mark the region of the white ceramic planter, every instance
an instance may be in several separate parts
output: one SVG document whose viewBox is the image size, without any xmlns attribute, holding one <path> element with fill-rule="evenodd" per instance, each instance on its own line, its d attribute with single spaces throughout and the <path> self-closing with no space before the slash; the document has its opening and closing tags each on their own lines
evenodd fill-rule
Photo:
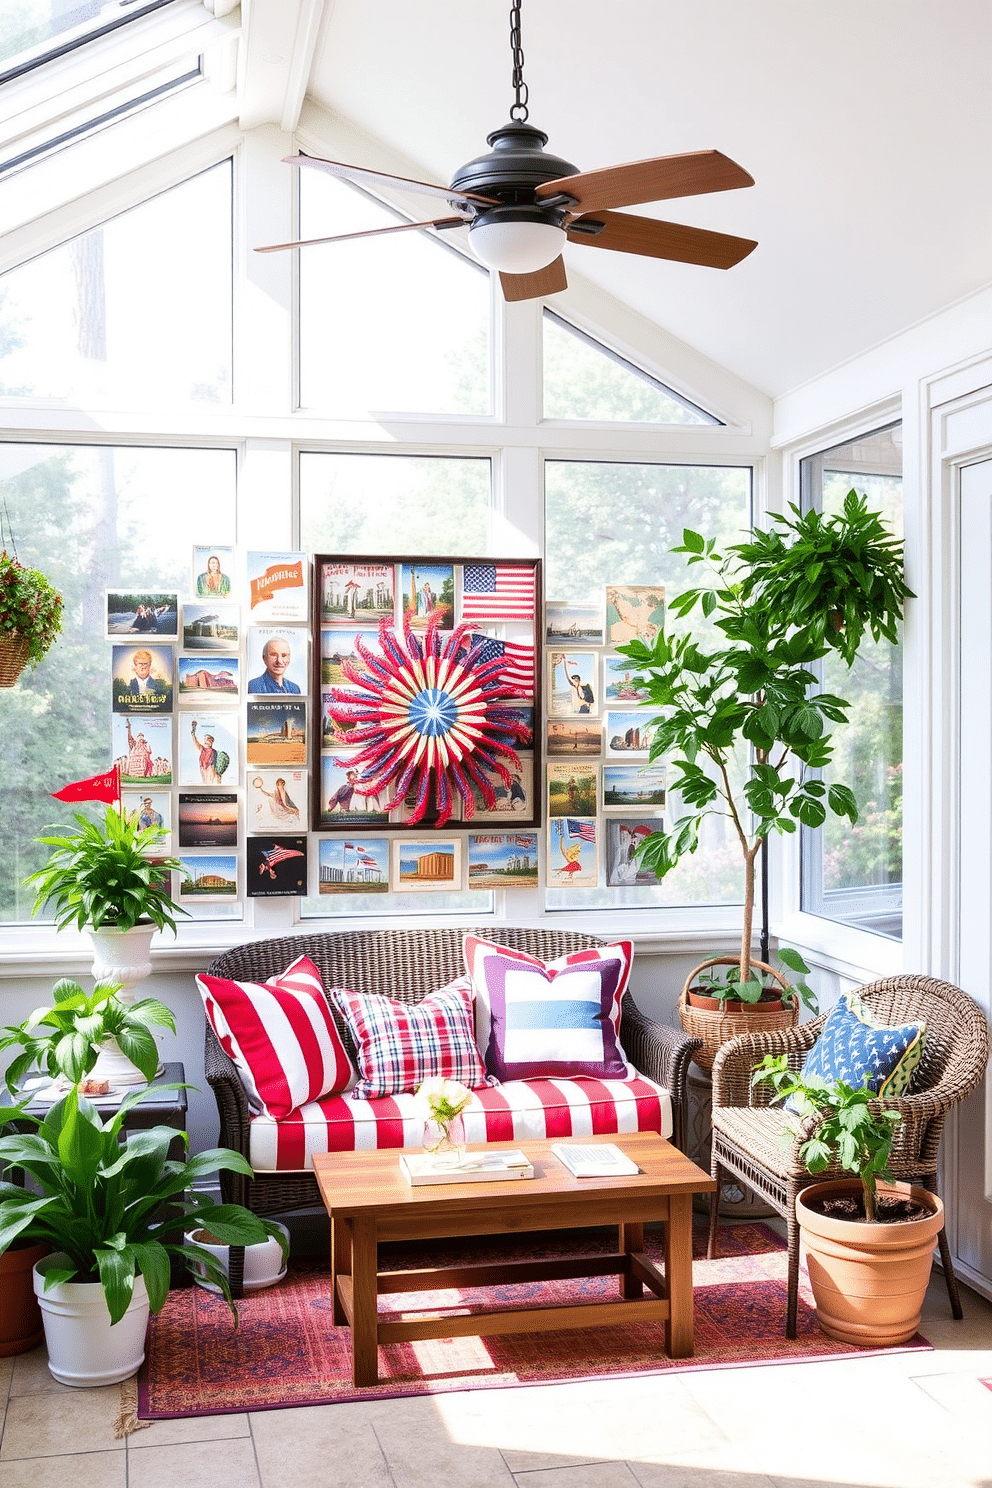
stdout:
<svg viewBox="0 0 992 1488">
<path fill-rule="evenodd" d="M 286 1264 L 281 1247 L 276 1239 L 269 1237 L 265 1241 L 245 1247 L 244 1276 L 244 1291 L 253 1291 L 270 1286 L 283 1279 L 286 1273 Z M 197 1238 L 201 1230 L 186 1233 L 185 1239 L 190 1243 L 199 1245 L 215 1257 L 224 1272 L 228 1274 L 229 1245 L 208 1244 Z M 202 1276 L 194 1265 L 192 1272 L 195 1281 L 205 1289 L 216 1292 L 217 1288 Z M 275 1227 L 281 1231 L 288 1244 L 289 1233 L 285 1226 L 276 1223 Z"/>
<path fill-rule="evenodd" d="M 117 1383 L 132 1376 L 143 1361 L 149 1310 L 147 1292 L 143 1278 L 136 1275 L 131 1305 L 117 1324 L 112 1325 L 100 1282 L 71 1282 L 58 1284 L 46 1293 L 44 1289 L 44 1267 L 65 1258 L 48 1256 L 34 1266 L 34 1289 L 41 1309 L 50 1371 L 55 1380 L 67 1386 L 88 1387 Z"/>
<path fill-rule="evenodd" d="M 119 1001 L 135 1002 L 134 987 L 151 975 L 150 945 L 157 927 L 150 925 L 136 925 L 128 931 L 109 927 L 89 931 L 94 953 L 92 966 L 94 978 L 99 981 L 112 981 L 120 985 Z"/>
</svg>

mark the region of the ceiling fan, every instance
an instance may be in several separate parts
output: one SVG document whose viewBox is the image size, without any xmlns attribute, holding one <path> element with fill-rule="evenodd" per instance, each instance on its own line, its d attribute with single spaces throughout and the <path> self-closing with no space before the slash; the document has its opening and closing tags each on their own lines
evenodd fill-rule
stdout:
<svg viewBox="0 0 992 1488">
<path fill-rule="evenodd" d="M 544 153 L 549 136 L 528 123 L 528 89 L 524 81 L 520 21 L 521 0 L 511 0 L 510 37 L 515 98 L 509 122 L 486 137 L 491 150 L 460 167 L 447 187 L 305 155 L 286 156 L 288 164 L 315 168 L 346 180 L 427 194 L 446 201 L 453 214 L 419 222 L 262 247 L 256 251 L 267 252 L 417 229 L 447 230 L 468 226 L 468 244 L 482 264 L 498 271 L 505 299 L 512 301 L 547 296 L 568 287 L 561 251 L 566 242 L 723 269 L 736 265 L 758 245 L 754 240 L 613 210 L 631 205 L 752 186 L 752 175 L 719 151 L 712 150 L 648 159 L 585 172 L 560 157 Z"/>
</svg>

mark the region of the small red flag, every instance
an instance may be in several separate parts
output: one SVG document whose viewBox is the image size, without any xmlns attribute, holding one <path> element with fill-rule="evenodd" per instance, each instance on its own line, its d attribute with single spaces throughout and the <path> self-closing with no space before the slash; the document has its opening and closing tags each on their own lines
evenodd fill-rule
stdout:
<svg viewBox="0 0 992 1488">
<path fill-rule="evenodd" d="M 116 764 L 111 771 L 90 778 L 69 783 L 61 789 L 51 793 L 52 797 L 64 801 L 101 801 L 113 804 L 120 799 L 120 781 L 119 768 Z"/>
</svg>

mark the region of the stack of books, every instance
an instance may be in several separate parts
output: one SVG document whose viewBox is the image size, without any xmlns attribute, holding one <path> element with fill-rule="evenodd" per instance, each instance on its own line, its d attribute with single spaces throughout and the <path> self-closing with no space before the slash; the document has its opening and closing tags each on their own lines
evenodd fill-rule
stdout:
<svg viewBox="0 0 992 1488">
<path fill-rule="evenodd" d="M 519 1150 L 467 1152 L 457 1165 L 439 1167 L 430 1153 L 404 1152 L 399 1155 L 400 1172 L 412 1186 L 499 1181 L 534 1178 L 534 1168 L 524 1152 Z"/>
</svg>

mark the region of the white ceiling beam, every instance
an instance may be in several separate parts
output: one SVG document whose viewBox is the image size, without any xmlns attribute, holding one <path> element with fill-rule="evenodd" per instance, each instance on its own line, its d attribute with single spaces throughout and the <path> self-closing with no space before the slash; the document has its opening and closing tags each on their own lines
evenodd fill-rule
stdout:
<svg viewBox="0 0 992 1488">
<path fill-rule="evenodd" d="M 246 130 L 265 124 L 277 124 L 284 132 L 293 133 L 306 95 L 326 0 L 242 0 L 241 11 L 242 33 L 238 70 L 238 92 L 241 127 Z"/>
</svg>

